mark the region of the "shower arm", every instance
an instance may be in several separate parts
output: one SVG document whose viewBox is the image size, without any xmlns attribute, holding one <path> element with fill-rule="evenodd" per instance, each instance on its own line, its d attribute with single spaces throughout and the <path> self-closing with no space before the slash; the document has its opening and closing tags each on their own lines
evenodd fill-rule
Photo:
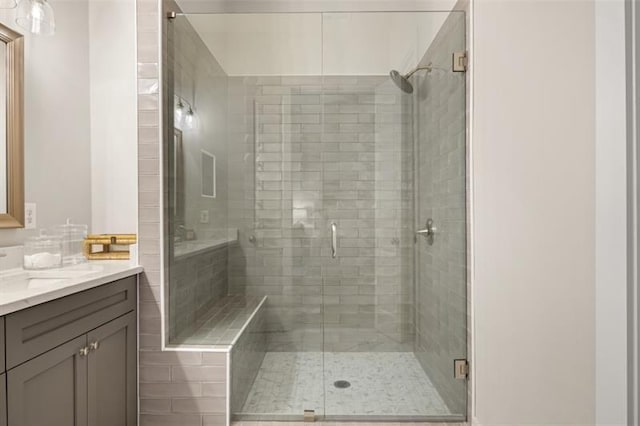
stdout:
<svg viewBox="0 0 640 426">
<path fill-rule="evenodd" d="M 408 73 L 404 75 L 404 78 L 407 79 L 417 72 L 422 70 L 426 70 L 430 73 L 433 69 L 433 67 L 432 63 L 427 64 L 429 65 L 423 66 L 418 66 Z"/>
</svg>

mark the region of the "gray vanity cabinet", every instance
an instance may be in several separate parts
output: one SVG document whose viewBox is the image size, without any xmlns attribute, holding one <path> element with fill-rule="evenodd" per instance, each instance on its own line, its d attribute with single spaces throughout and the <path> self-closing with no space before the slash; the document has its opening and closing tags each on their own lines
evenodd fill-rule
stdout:
<svg viewBox="0 0 640 426">
<path fill-rule="evenodd" d="M 131 277 L 4 316 L 6 334 L 6 398 L 0 397 L 0 403 L 6 402 L 6 424 L 0 420 L 0 426 L 135 426 L 137 407 L 136 380 L 137 341 L 136 334 L 136 277 Z"/>
<path fill-rule="evenodd" d="M 86 345 L 86 336 L 80 336 L 7 372 L 8 386 L 8 425 L 13 426 L 87 426 L 87 370 L 86 357 L 78 351 Z"/>
<path fill-rule="evenodd" d="M 136 420 L 136 317 L 133 312 L 106 324 L 88 333 L 88 344 L 92 350 L 87 358 L 88 366 L 88 410 L 89 426 L 107 426 L 120 425 L 135 426 Z"/>
</svg>

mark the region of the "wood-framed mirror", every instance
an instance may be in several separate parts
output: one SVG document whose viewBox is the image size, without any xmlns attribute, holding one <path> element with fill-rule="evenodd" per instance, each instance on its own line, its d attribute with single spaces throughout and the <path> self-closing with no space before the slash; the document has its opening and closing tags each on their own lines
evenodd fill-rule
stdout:
<svg viewBox="0 0 640 426">
<path fill-rule="evenodd" d="M 22 35 L 0 23 L 0 228 L 24 228 L 24 124 L 23 107 L 24 91 L 24 40 Z"/>
</svg>

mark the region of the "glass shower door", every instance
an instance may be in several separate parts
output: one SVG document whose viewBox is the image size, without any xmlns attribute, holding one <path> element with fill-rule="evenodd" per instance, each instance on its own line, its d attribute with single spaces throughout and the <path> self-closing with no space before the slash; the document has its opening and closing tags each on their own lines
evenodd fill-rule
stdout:
<svg viewBox="0 0 640 426">
<path fill-rule="evenodd" d="M 464 419 L 466 415 L 466 380 L 454 379 L 454 359 L 466 359 L 466 215 L 465 74 L 452 72 L 452 53 L 465 50 L 464 14 L 460 13 L 417 12 L 411 13 L 323 13 L 322 163 L 324 172 L 322 193 L 325 230 L 323 256 L 324 379 L 325 419 L 336 420 L 435 421 Z M 374 75 L 358 75 L 359 69 L 369 58 L 363 33 L 375 27 L 380 71 Z M 407 79 L 412 91 L 389 78 L 389 71 L 396 68 L 407 72 L 417 67 L 421 69 Z M 433 236 L 420 233 L 429 218 L 433 220 Z M 341 75 L 339 71 L 352 68 L 353 74 Z M 348 42 L 339 35 L 350 33 Z M 368 70 L 377 66 L 367 62 Z"/>
<path fill-rule="evenodd" d="M 321 237 L 323 233 L 321 188 L 322 172 L 318 159 L 320 154 L 308 149 L 316 140 L 310 132 L 303 133 L 301 121 L 319 121 L 320 112 L 303 105 L 319 106 L 319 95 L 309 88 L 311 78 L 305 78 L 302 85 L 294 78 L 277 76 L 245 79 L 244 86 L 253 85 L 250 96 L 253 101 L 256 182 L 255 187 L 255 207 L 256 219 L 254 225 L 256 256 L 255 284 L 247 291 L 267 295 L 265 335 L 266 333 L 266 354 L 243 409 L 237 415 L 246 420 L 302 420 L 305 410 L 310 410 L 320 417 L 324 416 L 324 390 L 322 382 L 323 352 Z"/>
<path fill-rule="evenodd" d="M 406 388 L 410 385 L 401 370 L 413 357 L 412 258 L 413 239 L 411 197 L 412 143 L 406 132 L 411 132 L 411 98 L 402 94 L 386 76 L 325 76 L 323 107 L 325 112 L 323 164 L 325 168 L 323 197 L 326 220 L 328 261 L 323 270 L 325 412 L 328 418 L 401 417 L 401 401 L 408 396 Z"/>
<path fill-rule="evenodd" d="M 204 299 L 198 295 L 214 294 L 210 278 L 220 285 L 215 295 L 250 300 L 267 298 L 255 330 L 245 329 L 244 335 L 254 337 L 256 345 L 232 360 L 231 407 L 234 419 L 252 421 L 300 421 L 307 409 L 318 419 L 394 421 L 464 420 L 466 412 L 466 380 L 453 379 L 453 360 L 466 358 L 465 74 L 451 71 L 452 53 L 465 49 L 464 14 L 456 12 L 270 13 L 179 15 L 166 36 L 174 45 L 167 53 L 170 94 L 175 95 L 167 115 L 197 113 L 197 125 L 175 130 L 174 149 L 168 150 L 170 164 L 185 163 L 183 171 L 174 170 L 169 186 L 173 225 L 169 251 L 194 228 L 200 242 L 221 235 L 238 236 L 215 265 L 195 264 L 170 270 L 170 334 L 196 318 Z M 217 156 L 217 195 L 204 194 L 199 169 L 203 151 Z M 202 265 L 202 278 L 192 277 Z M 416 74 L 398 79 L 418 67 Z"/>
<path fill-rule="evenodd" d="M 467 409 L 467 379 L 454 377 L 454 361 L 467 359 L 467 266 L 466 233 L 467 229 L 466 190 L 466 73 L 452 72 L 450 65 L 453 52 L 465 51 L 465 21 L 463 13 L 452 13 L 444 23 L 425 58 L 434 65 L 433 71 L 415 77 L 414 84 L 417 95 L 414 102 L 415 116 L 415 180 L 415 212 L 414 225 L 416 232 L 415 255 L 415 322 L 416 326 L 415 355 L 437 393 L 437 402 L 444 410 L 443 417 L 465 417 Z"/>
</svg>

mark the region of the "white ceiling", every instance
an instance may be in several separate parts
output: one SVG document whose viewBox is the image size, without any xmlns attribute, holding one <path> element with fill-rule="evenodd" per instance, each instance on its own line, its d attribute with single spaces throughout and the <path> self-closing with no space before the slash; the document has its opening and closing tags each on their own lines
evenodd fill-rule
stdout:
<svg viewBox="0 0 640 426">
<path fill-rule="evenodd" d="M 433 40 L 449 12 L 358 12 L 354 13 L 328 13 L 190 14 L 188 19 L 219 63 L 230 76 L 259 75 L 386 75 L 391 68 L 406 72 L 418 63 Z"/>
</svg>

